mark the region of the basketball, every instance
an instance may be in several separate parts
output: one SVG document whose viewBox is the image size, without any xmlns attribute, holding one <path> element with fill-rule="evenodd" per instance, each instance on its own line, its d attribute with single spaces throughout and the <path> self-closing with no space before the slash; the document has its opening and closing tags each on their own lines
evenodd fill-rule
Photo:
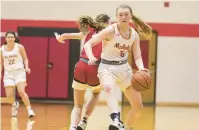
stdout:
<svg viewBox="0 0 199 130">
<path fill-rule="evenodd" d="M 151 85 L 151 74 L 149 70 L 140 70 L 142 71 L 138 71 L 133 74 L 132 83 L 133 88 L 138 91 L 144 91 L 150 89 Z"/>
</svg>

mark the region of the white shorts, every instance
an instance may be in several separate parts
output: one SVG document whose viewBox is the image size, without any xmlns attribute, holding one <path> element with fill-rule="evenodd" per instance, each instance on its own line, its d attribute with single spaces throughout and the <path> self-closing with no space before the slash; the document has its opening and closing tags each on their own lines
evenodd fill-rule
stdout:
<svg viewBox="0 0 199 130">
<path fill-rule="evenodd" d="M 89 86 L 91 85 L 81 83 L 74 80 L 73 81 L 72 87 L 77 90 L 86 90 L 88 87 L 93 93 L 96 89 L 97 90 L 101 88 L 100 85 L 96 86 Z"/>
<path fill-rule="evenodd" d="M 15 86 L 19 83 L 22 82 L 26 82 L 26 74 L 25 70 L 21 69 L 16 69 L 18 70 L 5 71 L 4 76 L 4 81 L 3 79 L 4 83 L 4 87 L 11 86 Z"/>
<path fill-rule="evenodd" d="M 118 86 L 123 90 L 124 90 L 130 86 L 131 84 L 132 77 L 133 73 L 132 74 L 132 69 L 128 63 L 120 65 L 112 65 L 100 63 L 98 70 L 98 74 L 99 80 L 103 75 L 107 74 L 111 75 L 115 80 L 116 87 L 117 86 Z"/>
</svg>

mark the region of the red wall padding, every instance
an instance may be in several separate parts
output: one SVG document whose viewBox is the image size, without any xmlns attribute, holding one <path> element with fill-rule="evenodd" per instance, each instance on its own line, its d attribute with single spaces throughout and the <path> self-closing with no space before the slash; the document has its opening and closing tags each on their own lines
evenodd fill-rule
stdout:
<svg viewBox="0 0 199 130">
<path fill-rule="evenodd" d="M 41 98 L 46 97 L 46 90 L 47 86 L 46 82 L 47 78 L 47 56 L 48 38 L 46 37 L 27 37 L 21 36 L 20 39 L 21 42 L 20 43 L 24 45 L 27 54 L 29 59 L 29 66 L 31 70 L 31 74 L 27 74 L 27 81 L 28 85 L 26 89 L 27 93 L 28 93 L 29 97 L 39 97 Z"/>
<path fill-rule="evenodd" d="M 68 71 L 69 65 L 69 41 L 65 41 L 65 44 L 62 44 L 58 43 L 54 37 L 51 37 L 49 41 L 49 63 L 50 61 L 53 65 L 53 69 L 49 69 L 48 87 L 48 97 L 51 98 L 67 98 L 68 96 L 68 83 L 69 69 Z"/>
</svg>

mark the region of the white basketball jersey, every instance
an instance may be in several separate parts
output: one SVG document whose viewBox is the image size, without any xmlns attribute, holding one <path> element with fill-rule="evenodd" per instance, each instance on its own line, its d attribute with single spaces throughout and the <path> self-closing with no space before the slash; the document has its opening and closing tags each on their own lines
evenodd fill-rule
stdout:
<svg viewBox="0 0 199 130">
<path fill-rule="evenodd" d="M 132 27 L 130 31 L 131 32 L 130 34 L 130 38 L 128 39 L 123 38 L 118 29 L 117 24 L 118 23 L 116 23 L 112 25 L 115 31 L 115 33 L 112 39 L 106 43 L 103 43 L 103 47 L 101 57 L 103 59 L 111 61 L 119 61 L 124 60 L 128 58 L 128 50 L 132 48 L 131 47 L 135 40 L 136 34 L 136 32 Z"/>
<path fill-rule="evenodd" d="M 10 51 L 6 50 L 5 45 L 4 45 L 1 47 L 3 59 L 4 59 L 4 69 L 7 70 L 11 70 L 22 69 L 24 68 L 23 59 L 20 53 L 18 43 L 15 43 L 15 45 L 13 49 L 13 50 Z"/>
</svg>

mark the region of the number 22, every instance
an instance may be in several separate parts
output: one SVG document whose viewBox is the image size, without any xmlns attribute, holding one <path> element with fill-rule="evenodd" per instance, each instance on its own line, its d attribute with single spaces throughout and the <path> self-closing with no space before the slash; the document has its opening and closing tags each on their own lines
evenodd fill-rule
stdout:
<svg viewBox="0 0 199 130">
<path fill-rule="evenodd" d="M 9 60 L 9 65 L 11 65 L 15 64 L 15 60 L 14 59 L 10 59 L 12 60 Z"/>
</svg>

